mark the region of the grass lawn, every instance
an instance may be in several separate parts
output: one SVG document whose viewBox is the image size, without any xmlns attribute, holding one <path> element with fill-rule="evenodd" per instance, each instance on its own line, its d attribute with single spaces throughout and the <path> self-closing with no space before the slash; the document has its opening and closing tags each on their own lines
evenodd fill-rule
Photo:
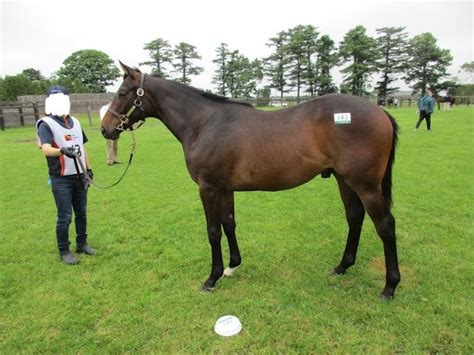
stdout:
<svg viewBox="0 0 474 355">
<path fill-rule="evenodd" d="M 393 302 L 384 302 L 377 298 L 384 285 L 385 273 L 382 245 L 368 217 L 363 229 L 357 263 L 343 276 L 331 277 L 327 274 L 339 261 L 345 245 L 347 228 L 335 180 L 318 178 L 296 189 L 276 193 L 258 192 L 236 194 L 237 233 L 243 260 L 242 266 L 232 278 L 221 279 L 213 293 L 201 292 L 201 286 L 210 271 L 210 252 L 199 194 L 186 169 L 181 146 L 158 120 L 149 119 L 136 133 L 137 151 L 132 165 L 123 181 L 116 187 L 106 190 L 90 188 L 88 210 L 90 243 L 99 250 L 96 257 L 80 256 L 81 265 L 68 267 L 59 262 L 55 244 L 55 207 L 49 185 L 45 160 L 36 146 L 33 126 L 0 131 L 1 206 L 0 233 L 0 353 L 189 353 L 457 353 L 472 354 L 474 350 L 473 266 L 474 254 L 473 242 L 474 112 L 472 108 L 455 107 L 451 112 L 434 112 L 432 133 L 424 127 L 413 133 L 416 118 L 415 108 L 391 110 L 401 127 L 394 171 L 394 215 L 397 221 L 398 249 L 402 279 Z M 92 161 L 96 181 L 104 185 L 115 182 L 126 165 L 106 166 L 105 143 L 98 130 L 99 120 L 95 116 L 92 128 L 85 117 L 80 117 L 89 140 L 86 146 Z M 225 339 L 213 332 L 214 321 L 228 313 L 240 318 L 244 328 L 239 335 Z M 131 140 L 127 133 L 119 141 L 120 159 L 126 162 Z M 224 262 L 228 262 L 227 242 L 223 239 Z M 75 236 L 71 225 L 71 242 Z"/>
</svg>

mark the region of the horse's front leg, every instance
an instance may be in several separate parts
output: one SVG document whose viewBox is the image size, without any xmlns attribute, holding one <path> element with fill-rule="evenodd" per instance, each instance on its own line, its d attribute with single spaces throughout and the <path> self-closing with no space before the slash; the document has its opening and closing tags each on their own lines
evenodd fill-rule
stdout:
<svg viewBox="0 0 474 355">
<path fill-rule="evenodd" d="M 224 276 L 232 276 L 236 269 L 240 266 L 241 262 L 241 257 L 239 249 L 235 232 L 236 228 L 234 205 L 234 191 L 226 191 L 222 201 L 223 203 L 221 211 L 222 213 L 221 220 L 224 231 L 227 237 L 229 247 L 230 257 L 229 265 L 224 271 Z"/>
<path fill-rule="evenodd" d="M 206 216 L 208 239 L 211 246 L 212 260 L 212 264 L 210 276 L 205 282 L 203 286 L 203 290 L 212 290 L 214 287 L 217 281 L 223 274 L 223 266 L 221 246 L 221 238 L 222 234 L 221 227 L 221 212 L 223 197 L 224 194 L 216 188 L 205 183 L 199 183 L 200 195 Z"/>
</svg>

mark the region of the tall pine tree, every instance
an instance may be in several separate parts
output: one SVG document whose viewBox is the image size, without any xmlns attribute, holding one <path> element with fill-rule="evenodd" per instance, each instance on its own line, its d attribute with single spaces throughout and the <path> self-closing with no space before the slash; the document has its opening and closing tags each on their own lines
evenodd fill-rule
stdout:
<svg viewBox="0 0 474 355">
<path fill-rule="evenodd" d="M 316 51 L 316 42 L 319 34 L 315 27 L 311 25 L 299 25 L 288 30 L 289 38 L 288 46 L 289 60 L 289 75 L 291 86 L 296 89 L 298 102 L 299 100 L 301 91 L 304 85 L 309 85 L 311 96 L 314 92 L 313 87 L 315 73 L 312 66 L 313 65 L 312 61 Z"/>
<path fill-rule="evenodd" d="M 197 51 L 195 46 L 191 45 L 187 43 L 181 42 L 180 44 L 176 45 L 173 51 L 173 57 L 174 59 L 172 63 L 175 70 L 179 75 L 176 80 L 188 85 L 191 81 L 190 76 L 195 75 L 199 75 L 204 69 L 194 64 L 192 60 L 201 59 L 201 57 Z"/>
<path fill-rule="evenodd" d="M 376 39 L 377 47 L 380 52 L 380 58 L 377 62 L 377 68 L 381 76 L 381 80 L 377 82 L 377 86 L 375 88 L 378 92 L 378 96 L 385 100 L 399 87 L 391 87 L 390 85 L 397 80 L 397 74 L 402 73 L 406 62 L 407 33 L 405 31 L 405 27 L 383 27 L 375 30 L 379 36 Z"/>
<path fill-rule="evenodd" d="M 342 64 L 350 62 L 348 66 L 341 71 L 344 75 L 343 84 L 347 85 L 350 89 L 351 94 L 359 96 L 363 96 L 367 90 L 366 86 L 371 74 L 376 71 L 376 61 L 378 58 L 378 52 L 375 40 L 367 35 L 365 27 L 359 25 L 355 28 L 351 30 L 345 35 L 343 40 L 340 44 L 339 53 L 342 60 Z"/>
<path fill-rule="evenodd" d="M 272 37 L 267 45 L 269 47 L 274 47 L 274 52 L 264 60 L 264 71 L 266 76 L 270 78 L 270 83 L 269 87 L 277 90 L 280 92 L 281 100 L 283 100 L 283 96 L 288 90 L 289 84 L 287 78 L 288 65 L 290 58 L 288 51 L 288 42 L 289 38 L 288 32 L 282 31 L 277 34 L 277 37 Z"/>
<path fill-rule="evenodd" d="M 168 76 L 166 65 L 171 63 L 172 56 L 171 47 L 167 41 L 161 38 L 158 38 L 148 43 L 145 43 L 144 49 L 149 51 L 149 53 L 151 60 L 140 63 L 140 65 L 147 65 L 152 67 L 151 73 L 158 75 L 165 78 Z"/>
<path fill-rule="evenodd" d="M 447 70 L 453 59 L 448 49 L 442 49 L 438 47 L 436 38 L 430 33 L 423 33 L 410 39 L 407 50 L 408 58 L 407 64 L 405 68 L 405 76 L 404 78 L 407 83 L 412 83 L 413 92 L 420 92 L 423 96 L 428 87 L 436 90 L 439 85 L 442 78 L 447 76 Z"/>
<path fill-rule="evenodd" d="M 228 66 L 230 59 L 231 53 L 229 49 L 227 43 L 221 43 L 219 47 L 215 51 L 217 55 L 213 61 L 217 66 L 216 70 L 213 77 L 212 83 L 216 85 L 218 94 L 226 97 L 228 84 L 227 83 L 229 73 L 228 72 Z"/>
<path fill-rule="evenodd" d="M 315 89 L 318 95 L 324 95 L 330 93 L 336 92 L 337 88 L 333 82 L 331 71 L 338 61 L 338 53 L 337 53 L 334 41 L 327 35 L 323 35 L 317 42 L 317 54 L 315 66 Z"/>
</svg>

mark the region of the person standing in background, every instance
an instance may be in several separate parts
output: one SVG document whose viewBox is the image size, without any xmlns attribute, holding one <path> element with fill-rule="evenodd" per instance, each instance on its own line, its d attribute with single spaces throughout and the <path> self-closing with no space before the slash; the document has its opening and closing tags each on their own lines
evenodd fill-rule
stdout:
<svg viewBox="0 0 474 355">
<path fill-rule="evenodd" d="M 418 102 L 419 118 L 414 130 L 417 131 L 422 121 L 425 119 L 426 121 L 428 131 L 432 131 L 431 126 L 431 115 L 434 111 L 435 101 L 432 96 L 433 94 L 431 90 L 427 89 L 425 94 Z"/>
<path fill-rule="evenodd" d="M 118 139 L 116 140 L 107 139 L 106 141 L 107 151 L 107 157 L 106 155 L 108 165 L 120 164 L 121 163 L 117 161 L 118 143 Z M 112 102 L 108 102 L 106 105 L 102 106 L 99 112 L 100 118 L 102 120 L 106 113 L 111 103 Z"/>
</svg>

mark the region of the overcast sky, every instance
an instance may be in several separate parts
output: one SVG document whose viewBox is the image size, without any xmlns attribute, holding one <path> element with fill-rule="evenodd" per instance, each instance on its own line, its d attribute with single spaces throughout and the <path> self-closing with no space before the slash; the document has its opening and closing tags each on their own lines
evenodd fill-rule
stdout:
<svg viewBox="0 0 474 355">
<path fill-rule="evenodd" d="M 454 57 L 450 72 L 455 75 L 462 64 L 473 60 L 473 1 L 395 1 L 269 0 L 241 0 L 235 1 L 215 0 L 193 0 L 146 1 L 136 0 L 106 2 L 98 0 L 64 1 L 43 0 L 39 1 L 14 1 L 0 0 L 1 46 L 0 76 L 15 75 L 27 68 L 36 68 L 47 77 L 60 68 L 64 60 L 75 51 L 83 49 L 95 49 L 105 52 L 118 64 L 118 59 L 132 67 L 149 59 L 148 51 L 143 50 L 144 44 L 158 38 L 166 39 L 173 45 L 184 42 L 194 45 L 203 58 L 196 63 L 206 69 L 202 75 L 192 78 L 192 85 L 204 89 L 213 89 L 211 82 L 215 68 L 212 61 L 215 57 L 215 49 L 223 42 L 228 44 L 230 49 L 237 49 L 251 59 L 268 56 L 271 51 L 266 45 L 269 39 L 279 32 L 300 24 L 316 26 L 322 34 L 327 34 L 338 44 L 346 33 L 358 25 L 365 26 L 369 35 L 376 36 L 376 28 L 391 26 L 405 26 L 410 37 L 425 32 L 431 32 L 438 40 L 438 45 L 444 49 L 449 49 Z M 341 81 L 339 73 L 335 77 L 337 84 Z M 151 68 L 144 66 L 143 70 L 147 72 Z"/>
</svg>

